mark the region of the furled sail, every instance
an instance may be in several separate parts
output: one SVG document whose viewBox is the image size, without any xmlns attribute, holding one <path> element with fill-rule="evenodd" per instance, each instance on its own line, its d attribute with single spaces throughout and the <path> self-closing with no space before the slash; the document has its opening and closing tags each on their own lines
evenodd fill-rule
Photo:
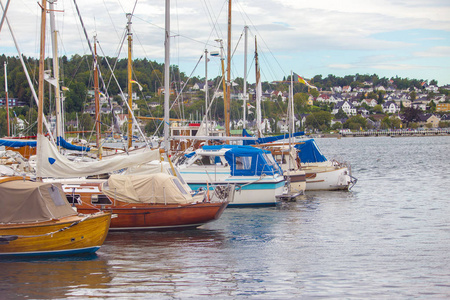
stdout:
<svg viewBox="0 0 450 300">
<path fill-rule="evenodd" d="M 58 152 L 57 150 L 46 137 L 42 135 L 38 135 L 37 168 L 36 176 L 41 177 L 66 178 L 79 177 L 108 173 L 112 172 L 151 161 L 160 159 L 159 149 L 155 150 L 149 150 L 142 153 L 131 155 L 119 155 L 116 157 L 99 161 L 89 162 L 75 162 L 71 161 Z"/>
</svg>

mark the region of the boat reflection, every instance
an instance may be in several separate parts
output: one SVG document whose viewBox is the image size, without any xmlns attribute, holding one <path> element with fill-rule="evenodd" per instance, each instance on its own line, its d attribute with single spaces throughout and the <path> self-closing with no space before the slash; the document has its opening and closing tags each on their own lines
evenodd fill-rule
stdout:
<svg viewBox="0 0 450 300">
<path fill-rule="evenodd" d="M 38 299 L 56 299 L 63 298 L 76 292 L 81 287 L 85 289 L 100 289 L 105 287 L 111 282 L 112 278 L 106 261 L 95 254 L 67 258 L 29 259 L 2 259 L 0 262 L 1 273 L 0 271 L 0 282 L 2 282 L 2 290 L 1 288 L 2 299 L 19 299 L 23 298 Z"/>
</svg>

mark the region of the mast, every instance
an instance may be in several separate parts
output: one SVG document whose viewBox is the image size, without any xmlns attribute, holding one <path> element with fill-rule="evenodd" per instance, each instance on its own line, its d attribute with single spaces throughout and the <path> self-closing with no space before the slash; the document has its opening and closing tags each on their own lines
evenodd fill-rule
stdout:
<svg viewBox="0 0 450 300">
<path fill-rule="evenodd" d="M 37 132 L 38 136 L 43 134 L 43 120 L 44 86 L 44 73 L 45 67 L 44 63 L 45 59 L 45 42 L 46 16 L 47 10 L 46 8 L 47 4 L 47 0 L 42 0 L 41 9 L 42 9 L 41 16 L 41 22 L 40 45 L 40 52 L 39 69 L 39 73 L 38 104 L 39 102 L 38 109 L 38 113 Z"/>
<path fill-rule="evenodd" d="M 43 120 L 44 86 L 44 71 L 45 65 L 44 67 L 45 53 L 45 32 L 46 26 L 47 0 L 42 0 L 41 10 L 42 8 L 41 17 L 41 22 L 40 45 L 39 73 L 38 103 L 37 138 L 37 149 L 38 156 L 42 151 L 42 144 L 38 141 L 42 138 L 46 138 L 43 135 Z M 37 177 L 37 181 L 42 181 L 43 178 Z M 38 169 L 40 162 L 38 158 L 37 164 Z"/>
<path fill-rule="evenodd" d="M 248 36 L 248 26 L 245 26 L 244 29 L 245 36 L 244 51 L 244 76 L 243 95 L 243 129 L 247 128 L 246 127 L 247 101 L 247 56 Z"/>
<path fill-rule="evenodd" d="M 39 99 L 37 94 L 36 93 L 33 83 L 31 79 L 28 71 L 24 62 L 22 53 L 20 50 L 19 46 L 15 37 L 14 32 L 12 28 L 6 15 L 5 13 L 4 15 L 4 21 L 5 19 L 9 29 L 15 45 L 19 58 L 20 61 L 29 85 L 34 99 L 38 107 L 39 105 Z M 54 141 L 54 138 L 50 130 L 50 128 L 45 118 L 44 117 L 43 121 L 48 133 L 51 138 L 52 141 Z M 0 0 L 0 5 L 4 11 L 5 12 L 7 11 L 6 10 L 3 6 L 2 2 Z"/>
<path fill-rule="evenodd" d="M 226 109 L 225 109 L 227 90 L 227 86 L 225 78 L 225 74 L 224 59 L 223 41 L 224 40 L 220 39 L 215 40 L 220 43 L 220 53 L 221 59 L 222 77 L 223 92 L 224 106 L 224 113 L 226 116 Z M 226 120 L 226 118 L 224 119 Z M 224 122 L 226 123 L 226 121 Z"/>
<path fill-rule="evenodd" d="M 8 90 L 7 77 L 7 63 L 5 60 L 4 65 L 5 83 L 5 98 L 6 104 L 7 122 L 7 136 L 10 136 L 10 125 L 9 108 Z"/>
<path fill-rule="evenodd" d="M 293 111 L 294 113 L 293 100 L 293 73 L 291 70 L 291 81 L 289 94 L 288 111 L 289 131 L 289 162 L 288 173 L 289 175 L 289 171 L 293 166 L 292 157 L 291 159 L 292 142 L 293 128 L 294 116 Z"/>
<path fill-rule="evenodd" d="M 62 125 L 61 102 L 61 95 L 59 77 L 58 51 L 57 44 L 57 36 L 58 32 L 56 29 L 55 22 L 54 3 L 58 0 L 48 0 L 49 4 L 51 35 L 52 44 L 53 62 L 53 76 L 55 80 L 51 82 L 55 89 L 55 102 L 56 106 L 55 110 L 56 114 L 56 136 L 57 140 L 60 137 L 64 138 L 64 134 Z"/>
<path fill-rule="evenodd" d="M 231 24 L 232 18 L 231 20 L 232 14 L 231 10 L 232 8 L 232 0 L 228 0 L 229 3 L 228 8 L 228 30 L 227 57 L 227 80 L 226 85 L 227 83 L 228 87 L 226 91 L 226 95 L 224 103 L 225 117 L 225 124 L 226 136 L 230 136 L 230 104 L 231 82 Z"/>
<path fill-rule="evenodd" d="M 260 73 L 258 60 L 257 43 L 257 39 L 255 35 L 255 59 L 256 79 L 256 87 L 255 85 L 256 91 L 256 113 L 257 121 L 256 119 L 257 124 L 258 138 L 262 137 L 261 136 L 261 99 L 262 89 L 260 77 Z"/>
<path fill-rule="evenodd" d="M 127 27 L 128 37 L 128 148 L 129 150 L 132 146 L 132 110 L 131 112 L 132 106 L 132 41 L 131 24 L 132 24 L 131 20 L 132 14 L 129 13 L 126 15 L 128 19 Z"/>
<path fill-rule="evenodd" d="M 205 50 L 205 128 L 206 136 L 210 135 L 209 134 L 208 129 L 208 88 L 208 74 L 207 70 L 208 70 L 207 66 L 208 62 L 208 52 L 206 48 Z"/>
<path fill-rule="evenodd" d="M 168 154 L 170 149 L 169 138 L 169 112 L 170 90 L 170 30 L 170 0 L 166 0 L 165 3 L 165 51 L 164 74 L 164 145 L 165 153 Z"/>
<path fill-rule="evenodd" d="M 94 36 L 94 82 L 95 104 L 95 111 L 96 119 L 95 117 L 96 127 L 96 147 L 99 148 L 100 146 L 100 113 L 99 94 L 99 90 L 98 69 L 97 52 L 96 48 L 97 40 L 96 36 Z M 100 153 L 99 151 L 99 155 L 100 157 Z"/>
</svg>

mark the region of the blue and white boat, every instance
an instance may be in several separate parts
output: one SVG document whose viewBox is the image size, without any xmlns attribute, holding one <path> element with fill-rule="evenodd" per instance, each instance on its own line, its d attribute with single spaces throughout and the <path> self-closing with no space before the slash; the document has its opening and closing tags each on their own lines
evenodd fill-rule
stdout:
<svg viewBox="0 0 450 300">
<path fill-rule="evenodd" d="M 236 191 L 234 197 L 234 201 L 229 203 L 228 207 L 263 206 L 275 206 L 277 203 L 277 196 L 283 193 L 285 186 L 285 180 L 281 169 L 269 151 L 264 150 L 248 146 L 226 145 L 218 146 L 205 146 L 185 155 L 177 161 L 177 165 L 181 174 L 192 189 L 206 188 L 211 189 L 213 185 L 236 184 Z"/>
</svg>

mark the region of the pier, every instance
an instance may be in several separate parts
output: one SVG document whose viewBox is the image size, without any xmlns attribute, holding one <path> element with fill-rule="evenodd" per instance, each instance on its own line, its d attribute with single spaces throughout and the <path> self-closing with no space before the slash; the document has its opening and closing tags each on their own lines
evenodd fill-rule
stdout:
<svg viewBox="0 0 450 300">
<path fill-rule="evenodd" d="M 344 132 L 340 133 L 332 136 L 341 137 L 355 137 L 376 136 L 389 136 L 393 137 L 408 136 L 427 136 L 446 135 L 450 135 L 450 128 L 444 129 L 409 129 L 387 130 L 366 131 Z"/>
</svg>

